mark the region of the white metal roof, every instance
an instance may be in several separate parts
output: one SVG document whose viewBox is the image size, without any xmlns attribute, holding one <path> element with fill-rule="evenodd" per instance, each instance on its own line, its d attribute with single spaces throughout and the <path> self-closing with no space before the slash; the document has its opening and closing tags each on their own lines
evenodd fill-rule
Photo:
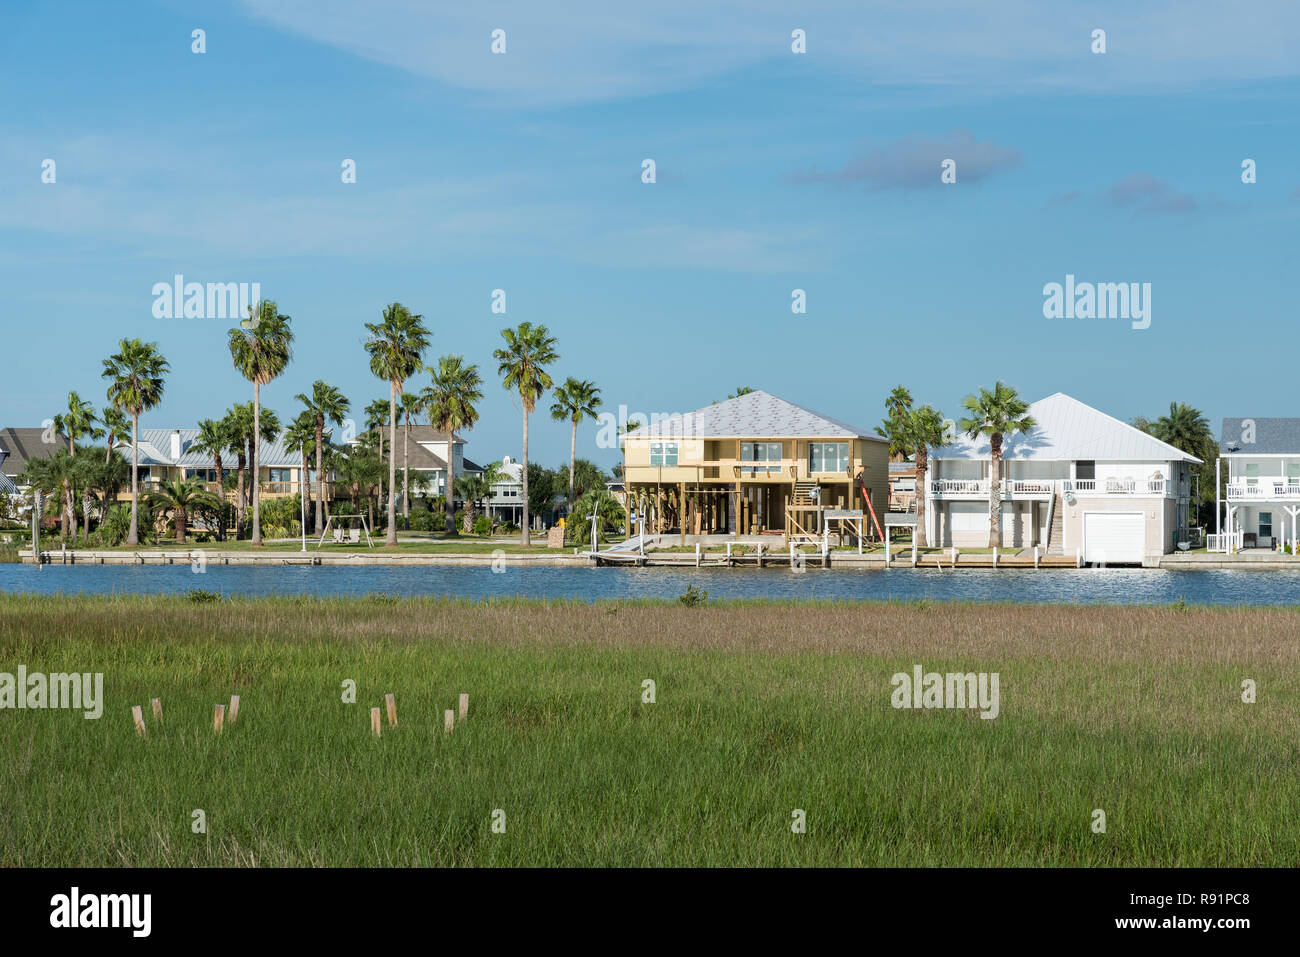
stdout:
<svg viewBox="0 0 1300 957">
<path fill-rule="evenodd" d="M 139 442 L 139 460 L 141 465 L 178 466 L 189 468 L 211 468 L 214 459 L 210 454 L 190 451 L 190 447 L 199 435 L 197 429 L 150 429 L 140 429 Z M 287 451 L 283 445 L 284 435 L 282 431 L 274 442 L 264 442 L 259 445 L 258 455 L 260 467 L 300 467 L 302 460 L 300 453 Z M 131 446 L 129 440 L 115 446 L 115 450 L 130 462 Z M 172 457 L 172 435 L 178 431 L 180 436 L 180 457 Z M 234 454 L 222 455 L 228 468 L 234 458 Z"/>
<path fill-rule="evenodd" d="M 1155 438 L 1066 394 L 1059 392 L 1031 404 L 1028 413 L 1036 421 L 1036 427 L 1028 433 L 1004 437 L 1003 457 L 1009 460 L 1090 461 L 1184 461 L 1198 464 L 1201 460 Z M 950 445 L 930 450 L 930 459 L 989 459 L 991 448 L 986 437 L 973 441 L 960 434 Z"/>
<path fill-rule="evenodd" d="M 755 391 L 687 413 L 662 418 L 628 434 L 633 437 L 702 438 L 855 438 L 882 442 L 886 441 L 872 432 L 820 414 L 760 390 Z"/>
</svg>

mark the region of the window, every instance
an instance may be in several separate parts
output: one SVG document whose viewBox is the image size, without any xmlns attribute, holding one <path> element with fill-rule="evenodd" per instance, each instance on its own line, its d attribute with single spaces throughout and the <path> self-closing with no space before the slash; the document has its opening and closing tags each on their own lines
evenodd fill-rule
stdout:
<svg viewBox="0 0 1300 957">
<path fill-rule="evenodd" d="M 292 481 L 291 470 L 286 468 L 272 468 L 267 470 L 269 475 L 268 481 L 273 482 L 282 482 L 286 483 Z"/>
<path fill-rule="evenodd" d="M 742 474 L 751 475 L 773 475 L 779 472 L 782 455 L 782 442 L 741 442 L 741 462 L 760 462 L 776 463 L 765 467 L 746 466 L 742 468 Z"/>
<path fill-rule="evenodd" d="M 678 465 L 678 443 L 651 442 L 650 447 L 650 466 L 659 466 L 674 467 Z"/>
<path fill-rule="evenodd" d="M 1261 538 L 1271 538 L 1273 534 L 1272 517 L 1271 512 L 1260 511 L 1258 521 L 1258 533 Z"/>
<path fill-rule="evenodd" d="M 1096 480 L 1096 468 L 1095 461 L 1076 461 L 1075 476 L 1076 480 Z"/>
<path fill-rule="evenodd" d="M 197 479 L 206 482 L 217 482 L 217 473 L 215 469 L 189 469 L 187 472 L 187 478 Z"/>
<path fill-rule="evenodd" d="M 1246 476 L 1247 486 L 1253 488 L 1259 485 L 1259 464 L 1246 464 Z"/>
<path fill-rule="evenodd" d="M 1287 485 L 1293 488 L 1300 485 L 1300 464 L 1291 463 L 1286 466 L 1287 472 Z"/>
<path fill-rule="evenodd" d="M 849 465 L 849 442 L 822 443 L 812 441 L 809 445 L 809 472 L 847 472 Z"/>
</svg>

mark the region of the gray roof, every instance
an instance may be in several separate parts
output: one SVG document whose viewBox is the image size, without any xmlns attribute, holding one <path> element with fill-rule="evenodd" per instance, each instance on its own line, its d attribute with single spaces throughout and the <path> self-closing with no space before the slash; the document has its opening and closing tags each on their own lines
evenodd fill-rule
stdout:
<svg viewBox="0 0 1300 957">
<path fill-rule="evenodd" d="M 1283 454 L 1300 455 L 1300 418 L 1223 418 L 1220 445 L 1220 454 Z"/>
<path fill-rule="evenodd" d="M 141 466 L 178 466 L 188 468 L 211 468 L 213 463 L 213 455 L 190 450 L 190 446 L 198 439 L 198 429 L 140 429 L 139 440 L 139 462 Z M 284 445 L 284 431 L 272 442 L 264 442 L 259 445 L 258 454 L 260 467 L 301 467 L 302 456 L 296 452 L 289 452 Z M 129 440 L 113 449 L 129 461 L 131 456 L 131 446 Z M 180 439 L 180 454 L 177 458 L 172 456 L 172 436 L 177 433 Z"/>
<path fill-rule="evenodd" d="M 13 479 L 6 475 L 0 474 L 0 494 L 18 494 L 18 488 Z"/>
<path fill-rule="evenodd" d="M 708 438 L 855 438 L 881 442 L 887 441 L 872 432 L 826 416 L 759 390 L 684 414 L 664 417 L 629 434 L 637 437 Z"/>
<path fill-rule="evenodd" d="M 6 476 L 17 476 L 23 472 L 29 459 L 40 459 L 52 457 L 57 449 L 67 449 L 67 438 L 61 435 L 54 435 L 55 442 L 45 442 L 47 430 L 40 428 L 19 428 L 7 427 L 0 430 L 0 447 L 9 453 L 0 458 L 0 468 Z"/>
<path fill-rule="evenodd" d="M 1155 438 L 1064 393 L 1056 393 L 1029 405 L 1028 413 L 1037 423 L 1030 432 L 1004 437 L 1003 455 L 1006 460 L 1085 461 L 1184 461 L 1198 464 L 1201 460 Z M 989 459 L 991 445 L 984 436 L 974 441 L 960 434 L 950 445 L 929 451 L 929 459 Z"/>
</svg>

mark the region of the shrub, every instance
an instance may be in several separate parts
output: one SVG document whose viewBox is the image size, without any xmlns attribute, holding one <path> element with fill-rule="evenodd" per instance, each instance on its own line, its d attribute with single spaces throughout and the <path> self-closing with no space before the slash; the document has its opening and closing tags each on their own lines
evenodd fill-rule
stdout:
<svg viewBox="0 0 1300 957">
<path fill-rule="evenodd" d="M 208 603 L 221 601 L 222 597 L 220 593 L 204 589 L 194 588 L 190 588 L 186 594 L 187 600 L 194 603 Z"/>
<path fill-rule="evenodd" d="M 485 536 L 490 535 L 492 524 L 489 516 L 484 515 L 476 518 L 473 524 L 473 530 L 476 535 Z"/>
<path fill-rule="evenodd" d="M 695 586 L 690 585 L 686 592 L 679 596 L 679 600 L 684 606 L 691 607 L 696 607 L 705 604 L 708 600 L 708 592 L 699 590 Z"/>
</svg>

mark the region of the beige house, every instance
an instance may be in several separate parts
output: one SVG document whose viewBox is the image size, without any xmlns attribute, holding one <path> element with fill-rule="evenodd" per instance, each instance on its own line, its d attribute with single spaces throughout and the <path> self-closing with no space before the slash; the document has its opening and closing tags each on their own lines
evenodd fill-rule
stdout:
<svg viewBox="0 0 1300 957">
<path fill-rule="evenodd" d="M 1068 395 L 1057 393 L 1028 406 L 1037 426 L 1029 433 L 1004 437 L 1001 483 L 1001 547 L 1029 549 L 1037 545 L 1044 553 L 1079 557 L 1087 563 L 1134 564 L 1169 552 L 1189 538 L 1190 467 L 1202 461 Z M 948 446 L 930 450 L 926 492 L 927 540 L 944 546 L 985 547 L 989 544 L 990 447 L 987 438 L 971 440 L 959 435 Z"/>
<path fill-rule="evenodd" d="M 759 390 L 681 415 L 665 416 L 620 436 L 624 454 L 625 508 L 630 520 L 635 510 L 648 532 L 678 532 L 681 536 L 714 534 L 737 535 L 780 534 L 786 542 L 819 539 L 831 524 L 849 522 L 865 531 L 875 526 L 874 516 L 883 516 L 889 496 L 888 443 L 878 436 Z"/>
</svg>

